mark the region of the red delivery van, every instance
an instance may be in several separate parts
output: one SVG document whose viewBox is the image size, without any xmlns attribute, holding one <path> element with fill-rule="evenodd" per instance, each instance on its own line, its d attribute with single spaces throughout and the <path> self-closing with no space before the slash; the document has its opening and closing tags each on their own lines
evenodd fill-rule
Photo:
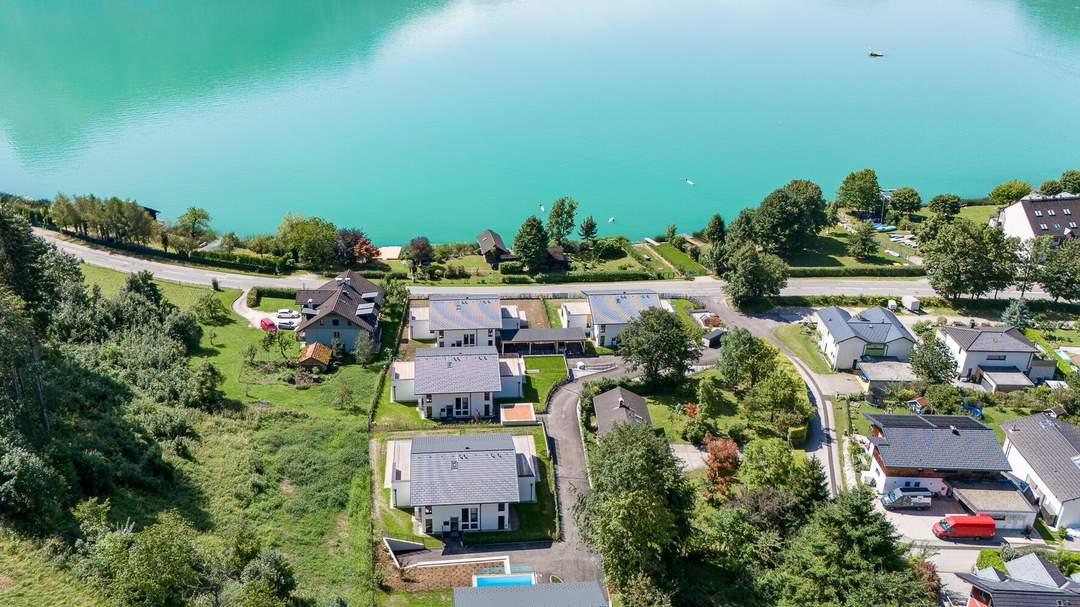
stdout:
<svg viewBox="0 0 1080 607">
<path fill-rule="evenodd" d="M 933 525 L 932 531 L 936 537 L 944 539 L 990 539 L 995 535 L 996 529 L 995 521 L 989 516 L 981 514 L 975 515 L 948 515 Z"/>
</svg>

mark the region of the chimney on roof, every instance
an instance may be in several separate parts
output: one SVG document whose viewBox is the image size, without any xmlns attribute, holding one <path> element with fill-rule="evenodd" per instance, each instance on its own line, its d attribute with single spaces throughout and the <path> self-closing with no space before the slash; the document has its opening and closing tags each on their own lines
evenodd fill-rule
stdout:
<svg viewBox="0 0 1080 607">
<path fill-rule="evenodd" d="M 347 276 L 345 277 L 344 278 L 344 283 L 347 285 L 351 285 L 351 277 Z"/>
<path fill-rule="evenodd" d="M 625 408 L 625 403 L 624 399 L 620 396 L 618 400 L 618 404 L 619 408 Z"/>
<path fill-rule="evenodd" d="M 951 432 L 955 435 L 959 435 L 960 433 L 958 429 L 955 425 L 950 425 L 949 428 Z"/>
<path fill-rule="evenodd" d="M 340 277 L 337 277 L 336 276 L 335 281 L 338 285 L 340 285 L 344 282 L 344 278 Z"/>
</svg>

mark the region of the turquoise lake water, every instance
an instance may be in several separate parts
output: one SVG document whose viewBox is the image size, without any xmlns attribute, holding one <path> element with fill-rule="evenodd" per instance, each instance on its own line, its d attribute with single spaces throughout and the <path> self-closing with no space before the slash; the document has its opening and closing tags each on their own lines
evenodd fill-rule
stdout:
<svg viewBox="0 0 1080 607">
<path fill-rule="evenodd" d="M 273 229 L 286 211 L 323 216 L 340 225 L 363 227 L 381 244 L 394 244 L 421 233 L 435 240 L 470 239 L 485 226 L 500 229 L 509 241 L 523 217 L 561 195 L 572 195 L 601 222 L 601 233 L 656 234 L 671 222 L 695 230 L 716 210 L 729 217 L 792 178 L 813 178 L 831 195 L 846 172 L 872 165 L 886 187 L 914 185 L 927 197 L 947 190 L 972 197 L 1013 176 L 1037 182 L 1080 164 L 1080 0 L 495 0 L 469 2 L 205 0 L 7 0 L 0 4 L 0 190 L 52 198 L 56 191 L 132 197 L 173 217 L 192 204 L 210 209 L 216 227 L 245 233 Z M 867 57 L 869 48 L 887 53 L 881 60 Z"/>
</svg>

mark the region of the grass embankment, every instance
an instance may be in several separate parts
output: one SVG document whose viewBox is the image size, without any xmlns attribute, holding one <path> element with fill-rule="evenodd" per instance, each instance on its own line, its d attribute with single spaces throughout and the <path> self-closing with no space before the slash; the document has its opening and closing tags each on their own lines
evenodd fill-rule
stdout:
<svg viewBox="0 0 1080 607">
<path fill-rule="evenodd" d="M 1057 368 L 1063 376 L 1068 376 L 1072 371 L 1071 361 L 1066 361 L 1055 351 L 1058 346 L 1068 346 L 1072 347 L 1080 345 L 1080 332 L 1073 330 L 1056 329 L 1052 330 L 1029 329 L 1023 330 L 1026 337 L 1042 346 L 1046 351 L 1048 355 L 1052 356 Z"/>
<path fill-rule="evenodd" d="M 691 258 L 685 253 L 668 242 L 662 242 L 652 248 L 679 272 L 685 276 L 692 277 L 706 275 L 709 273 L 701 264 Z"/>
<path fill-rule="evenodd" d="M 190 519 L 205 543 L 217 543 L 219 533 L 237 520 L 244 519 L 256 529 L 265 544 L 286 554 L 296 572 L 299 596 L 321 602 L 340 595 L 351 604 L 371 604 L 372 580 L 370 473 L 367 450 L 367 409 L 382 365 L 344 365 L 304 390 L 245 364 L 242 352 L 248 345 L 255 345 L 257 365 L 281 360 L 279 351 L 264 352 L 258 345 L 263 334 L 232 313 L 226 323 L 205 327 L 200 347 L 191 359 L 212 361 L 224 375 L 223 391 L 229 399 L 241 404 L 236 412 L 217 414 L 191 412 L 199 438 L 193 443 L 191 459 L 168 456 L 186 482 L 170 495 L 137 496 L 147 503 L 114 503 L 114 509 L 123 512 L 142 508 L 157 512 L 173 506 Z M 184 308 L 209 289 L 158 281 L 164 296 Z M 106 294 L 122 286 L 124 274 L 99 268 L 87 268 L 87 280 L 101 285 Z M 333 403 L 343 384 L 350 386 L 354 406 L 347 410 L 335 409 Z M 387 318 L 384 333 L 391 345 L 396 333 L 397 319 Z M 240 292 L 227 289 L 216 294 L 227 306 Z M 81 596 L 65 601 L 76 605 Z"/>
<path fill-rule="evenodd" d="M 552 299 L 543 299 L 545 310 L 549 325 L 552 328 L 563 328 L 561 319 L 559 316 L 559 309 L 564 300 Z"/>
<path fill-rule="evenodd" d="M 453 592 L 450 588 L 443 590 L 437 590 L 406 592 L 385 593 L 380 591 L 377 595 L 377 604 L 381 607 L 451 607 L 453 600 Z"/>
<path fill-rule="evenodd" d="M 792 323 L 777 328 L 773 332 L 779 341 L 815 373 L 826 374 L 835 372 L 829 364 L 813 339 L 812 333 L 808 333 L 800 323 Z"/>
</svg>

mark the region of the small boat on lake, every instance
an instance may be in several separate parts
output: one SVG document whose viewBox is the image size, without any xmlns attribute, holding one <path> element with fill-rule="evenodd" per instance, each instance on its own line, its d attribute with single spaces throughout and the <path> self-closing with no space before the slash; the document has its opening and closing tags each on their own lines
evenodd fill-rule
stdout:
<svg viewBox="0 0 1080 607">
<path fill-rule="evenodd" d="M 870 57 L 884 57 L 884 53 L 877 51 L 872 51 L 872 50 L 868 53 Z"/>
</svg>

